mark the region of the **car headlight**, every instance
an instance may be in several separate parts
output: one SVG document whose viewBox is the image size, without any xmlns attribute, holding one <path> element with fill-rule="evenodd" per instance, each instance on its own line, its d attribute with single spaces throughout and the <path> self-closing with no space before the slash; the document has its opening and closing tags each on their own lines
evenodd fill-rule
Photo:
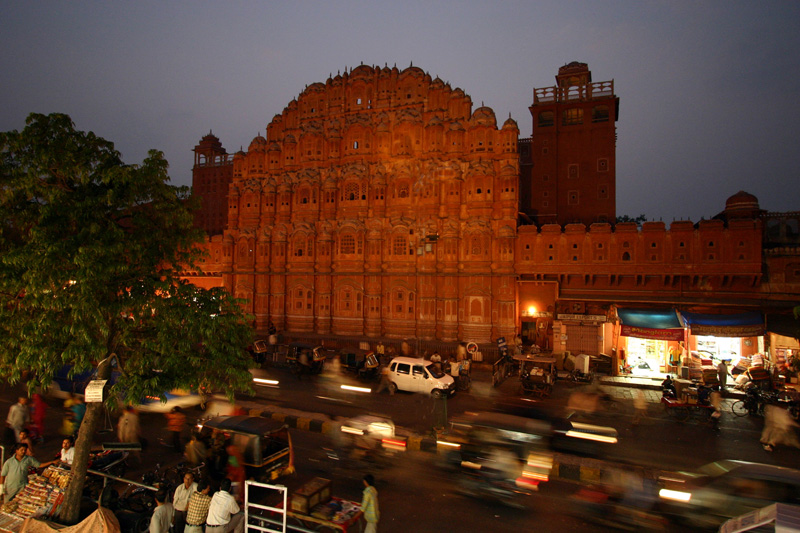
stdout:
<svg viewBox="0 0 800 533">
<path fill-rule="evenodd" d="M 688 492 L 672 490 L 668 489 L 659 489 L 659 497 L 663 499 L 682 502 L 689 502 L 691 498 L 692 494 Z"/>
</svg>

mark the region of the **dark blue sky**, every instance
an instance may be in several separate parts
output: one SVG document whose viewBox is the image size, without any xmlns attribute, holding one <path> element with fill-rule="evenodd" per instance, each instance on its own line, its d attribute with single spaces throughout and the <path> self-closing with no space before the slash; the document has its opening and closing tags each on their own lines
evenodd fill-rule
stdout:
<svg viewBox="0 0 800 533">
<path fill-rule="evenodd" d="M 231 153 L 248 144 L 305 86 L 360 64 L 406 67 L 412 63 L 471 95 L 475 108 L 483 103 L 493 108 L 500 123 L 511 113 L 524 137 L 531 134 L 532 88 L 552 86 L 559 67 L 572 61 L 587 62 L 596 82 L 614 79 L 616 93 L 621 98 L 617 158 L 617 213 L 665 220 L 709 218 L 723 209 L 726 198 L 742 189 L 758 196 L 762 208 L 772 211 L 800 210 L 800 153 L 796 133 L 800 118 L 800 1 L 541 1 L 405 0 L 401 2 L 272 2 L 149 1 L 125 2 L 0 2 L 0 130 L 21 129 L 29 112 L 70 114 L 79 129 L 91 131 L 114 142 L 127 163 L 138 163 L 152 147 L 166 152 L 173 184 L 190 185 L 193 147 L 211 129 Z"/>
</svg>

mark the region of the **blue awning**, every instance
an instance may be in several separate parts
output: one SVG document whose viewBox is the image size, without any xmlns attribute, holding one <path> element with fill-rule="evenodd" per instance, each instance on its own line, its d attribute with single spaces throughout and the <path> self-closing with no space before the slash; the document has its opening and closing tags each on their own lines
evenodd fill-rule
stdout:
<svg viewBox="0 0 800 533">
<path fill-rule="evenodd" d="M 622 323 L 620 330 L 620 335 L 625 336 L 668 341 L 679 341 L 684 339 L 684 325 L 675 309 L 646 309 L 618 308 L 617 313 Z"/>
<path fill-rule="evenodd" d="M 722 337 L 745 337 L 760 336 L 764 334 L 765 328 L 763 315 L 758 312 L 749 312 L 733 314 L 706 314 L 682 312 L 682 315 L 693 335 L 702 335 Z"/>
<path fill-rule="evenodd" d="M 684 327 L 675 309 L 646 309 L 618 308 L 617 313 L 623 324 L 628 326 L 655 329 L 671 329 Z"/>
</svg>

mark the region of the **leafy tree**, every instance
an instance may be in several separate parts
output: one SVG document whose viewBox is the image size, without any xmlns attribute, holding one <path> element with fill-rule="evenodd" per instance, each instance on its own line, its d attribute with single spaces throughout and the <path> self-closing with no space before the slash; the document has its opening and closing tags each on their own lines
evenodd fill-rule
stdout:
<svg viewBox="0 0 800 533">
<path fill-rule="evenodd" d="M 627 215 L 621 215 L 616 218 L 616 223 L 633 222 L 639 225 L 648 220 L 645 214 L 641 214 L 635 218 Z"/>
<path fill-rule="evenodd" d="M 253 334 L 239 303 L 222 289 L 203 289 L 179 280 L 176 267 L 195 265 L 199 232 L 193 228 L 187 188 L 168 185 L 167 164 L 161 152 L 151 151 L 141 165 L 125 165 L 112 143 L 90 133 L 76 131 L 69 116 L 30 114 L 24 130 L 0 133 L 0 339 L 0 371 L 12 384 L 26 380 L 30 392 L 47 385 L 61 365 L 73 365 L 73 374 L 98 366 L 98 379 L 108 379 L 112 361 L 118 361 L 122 376 L 106 394 L 107 406 L 120 397 L 133 405 L 146 395 L 160 395 L 174 388 L 196 390 L 202 386 L 225 390 L 231 397 L 234 391 L 250 389 L 249 361 L 244 351 Z M 61 519 L 69 524 L 77 521 L 91 442 L 102 419 L 102 403 L 90 403 L 78 435 L 71 483 L 61 511 Z"/>
</svg>

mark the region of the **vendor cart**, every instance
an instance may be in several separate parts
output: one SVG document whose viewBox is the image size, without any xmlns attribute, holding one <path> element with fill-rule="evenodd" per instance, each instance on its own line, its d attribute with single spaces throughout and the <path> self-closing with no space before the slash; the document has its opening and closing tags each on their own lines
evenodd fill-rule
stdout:
<svg viewBox="0 0 800 533">
<path fill-rule="evenodd" d="M 315 477 L 303 485 L 292 494 L 285 513 L 288 531 L 317 531 L 327 533 L 337 532 L 346 533 L 350 532 L 359 533 L 364 530 L 364 521 L 360 503 L 343 499 L 331 495 L 332 485 L 330 480 L 319 477 Z M 249 523 L 264 527 L 271 525 L 277 525 L 278 513 L 283 514 L 283 503 L 279 503 L 276 507 L 271 508 L 259 506 L 263 510 L 269 509 L 268 514 L 258 513 L 249 514 Z"/>
<path fill-rule="evenodd" d="M 529 355 L 515 355 L 514 358 L 519 364 L 519 373 L 522 392 L 525 394 L 530 394 L 542 398 L 549 396 L 552 392 L 553 386 L 555 382 L 557 374 L 556 367 L 556 359 L 552 357 L 546 357 Z"/>
</svg>

